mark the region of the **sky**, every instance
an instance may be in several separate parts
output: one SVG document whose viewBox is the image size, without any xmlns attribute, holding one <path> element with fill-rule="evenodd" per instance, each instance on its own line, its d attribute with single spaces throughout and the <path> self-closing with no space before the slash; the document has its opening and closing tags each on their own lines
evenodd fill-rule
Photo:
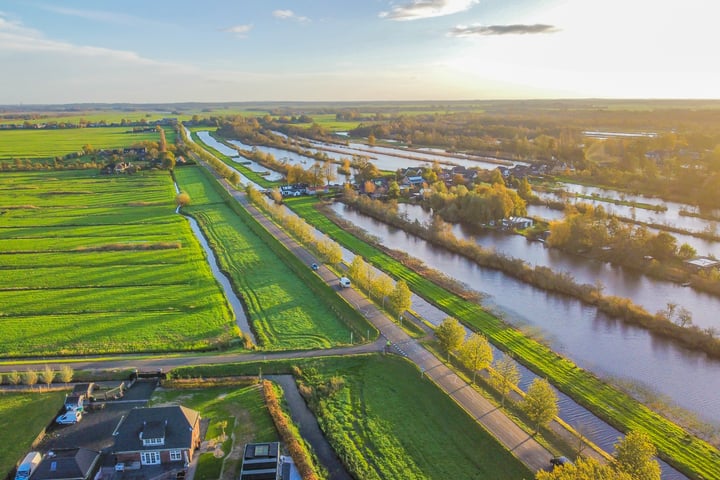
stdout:
<svg viewBox="0 0 720 480">
<path fill-rule="evenodd" d="M 154 0 L 93 1 L 85 0 L 0 0 L 0 104 L 119 102 L 144 103 L 191 102 L 445 100 L 563 98 L 720 98 L 720 65 L 718 61 L 720 3 L 715 0 L 383 0 Z"/>
</svg>

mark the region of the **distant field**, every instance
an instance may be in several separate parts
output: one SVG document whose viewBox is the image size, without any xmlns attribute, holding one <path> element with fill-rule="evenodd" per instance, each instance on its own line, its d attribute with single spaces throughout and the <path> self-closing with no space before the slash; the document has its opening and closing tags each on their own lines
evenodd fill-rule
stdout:
<svg viewBox="0 0 720 480">
<path fill-rule="evenodd" d="M 149 172 L 135 176 L 101 177 L 84 170 L 43 173 L 4 173 L 0 177 L 0 305 L 3 327 L 0 331 L 0 357 L 205 349 L 236 338 L 235 328 L 226 302 L 185 219 L 174 213 L 174 188 L 167 172 Z"/>
<path fill-rule="evenodd" d="M 0 443 L 4 446 L 0 451 L 0 475 L 3 479 L 8 474 L 30 449 L 32 443 L 42 429 L 52 421 L 55 413 L 60 407 L 67 392 L 63 391 L 41 392 L 19 393 L 3 392 L 0 396 L 0 423 L 3 427 L 0 431 Z"/>
<path fill-rule="evenodd" d="M 267 110 L 249 110 L 233 107 L 235 108 L 199 109 L 182 110 L 178 115 L 168 111 L 130 111 L 126 112 L 114 110 L 71 113 L 51 112 L 41 113 L 41 118 L 33 119 L 28 116 L 27 121 L 33 124 L 42 124 L 52 122 L 62 122 L 76 124 L 82 120 L 93 123 L 104 121 L 108 123 L 119 123 L 124 119 L 131 122 L 135 122 L 145 119 L 148 123 L 166 118 L 176 118 L 180 121 L 191 120 L 194 114 L 200 117 L 221 116 L 229 115 L 260 116 L 267 114 Z M 0 124 L 22 124 L 26 121 L 24 117 L 12 119 L 0 118 Z"/>
<path fill-rule="evenodd" d="M 180 188 L 190 194 L 191 206 L 183 210 L 198 220 L 215 251 L 222 269 L 229 274 L 237 291 L 242 295 L 259 342 L 265 350 L 326 348 L 350 342 L 350 331 L 324 301 L 318 298 L 298 276 L 224 203 L 209 183 L 209 179 L 196 167 L 185 167 L 175 170 Z"/>
<path fill-rule="evenodd" d="M 105 128 L 62 129 L 14 130 L 0 130 L 0 160 L 5 160 L 13 158 L 48 158 L 81 151 L 83 145 L 89 144 L 97 149 L 126 147 L 141 141 L 159 141 L 159 135 L 156 131 L 132 133 L 132 127 L 107 127 Z M 174 136 L 166 132 L 167 143 L 173 143 Z"/>
</svg>

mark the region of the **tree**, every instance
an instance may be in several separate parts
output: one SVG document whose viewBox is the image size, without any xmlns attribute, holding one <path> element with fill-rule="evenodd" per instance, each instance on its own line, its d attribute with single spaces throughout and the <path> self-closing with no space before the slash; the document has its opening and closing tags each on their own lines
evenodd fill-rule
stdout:
<svg viewBox="0 0 720 480">
<path fill-rule="evenodd" d="M 391 311 L 397 315 L 401 314 L 406 310 L 410 308 L 412 304 L 412 293 L 404 280 L 398 280 L 389 296 L 389 307 Z"/>
<path fill-rule="evenodd" d="M 392 293 L 394 286 L 392 279 L 386 274 L 381 272 L 371 279 L 369 287 L 372 296 L 379 300 L 382 300 L 383 308 L 385 304 L 385 298 Z"/>
<path fill-rule="evenodd" d="M 558 412 L 557 401 L 557 397 L 549 382 L 545 379 L 536 378 L 529 387 L 524 399 L 521 404 L 521 408 L 532 422 L 535 424 L 535 433 L 538 433 L 540 427 L 548 425 Z"/>
<path fill-rule="evenodd" d="M 492 350 L 486 337 L 480 334 L 474 333 L 462 344 L 459 350 L 459 357 L 462 364 L 473 372 L 472 383 L 475 384 L 476 375 L 477 371 L 487 368 L 492 361 Z"/>
<path fill-rule="evenodd" d="M 43 383 L 47 385 L 48 389 L 52 383 L 56 375 L 56 373 L 49 365 L 45 365 L 43 369 L 41 370 L 40 375 L 40 379 Z"/>
<path fill-rule="evenodd" d="M 697 253 L 696 249 L 690 245 L 686 243 L 683 243 L 680 247 L 678 253 L 678 254 L 682 259 L 686 259 L 686 260 L 694 257 Z"/>
<path fill-rule="evenodd" d="M 367 264 L 364 260 L 361 255 L 356 255 L 350 265 L 347 271 L 347 276 L 354 280 L 359 285 L 364 288 L 367 284 L 369 279 L 369 268 Z"/>
<path fill-rule="evenodd" d="M 656 447 L 651 442 L 649 437 L 646 433 L 638 431 L 630 431 L 625 438 L 619 441 L 615 446 L 615 458 L 614 465 L 616 470 L 627 474 L 632 478 L 636 480 L 660 480 L 661 477 L 659 464 L 654 458 L 657 453 Z"/>
<path fill-rule="evenodd" d="M 38 376 L 37 372 L 31 369 L 27 369 L 22 375 L 22 383 L 32 388 L 37 382 L 38 380 Z"/>
<path fill-rule="evenodd" d="M 59 378 L 62 382 L 66 384 L 72 381 L 74 375 L 74 371 L 71 367 L 67 365 L 63 365 L 60 369 L 59 374 Z"/>
<path fill-rule="evenodd" d="M 397 181 L 393 180 L 389 183 L 388 188 L 388 197 L 391 198 L 398 198 L 400 195 L 400 191 L 401 193 L 400 187 Z"/>
<path fill-rule="evenodd" d="M 191 201 L 190 197 L 186 192 L 182 192 L 178 194 L 177 194 L 175 198 L 176 205 L 180 207 L 184 207 L 190 205 Z"/>
<path fill-rule="evenodd" d="M 368 145 L 371 146 L 375 146 L 376 144 L 376 139 L 375 135 L 371 133 L 371 134 L 368 135 Z"/>
<path fill-rule="evenodd" d="M 175 168 L 176 162 L 175 156 L 173 152 L 169 151 L 165 151 L 161 153 L 161 158 L 163 167 L 169 170 L 173 170 Z"/>
<path fill-rule="evenodd" d="M 555 468 L 550 472 L 542 470 L 537 473 L 535 479 L 538 480 L 633 480 L 633 477 L 623 472 L 618 472 L 610 465 L 603 465 L 593 458 L 579 458 L 575 464 L 567 464 L 559 468 Z"/>
<path fill-rule="evenodd" d="M 496 361 L 494 366 L 490 373 L 490 383 L 501 395 L 501 406 L 504 407 L 504 403 L 507 396 L 510 392 L 518 383 L 520 379 L 520 375 L 517 367 L 513 359 L 506 353 L 502 358 Z"/>
<path fill-rule="evenodd" d="M 435 334 L 439 342 L 441 347 L 447 354 L 447 361 L 449 361 L 450 353 L 460 347 L 465 337 L 465 330 L 456 318 L 448 317 L 435 329 Z"/>
<path fill-rule="evenodd" d="M 21 378 L 20 374 L 16 371 L 12 371 L 8 373 L 7 377 L 8 383 L 12 385 L 16 385 L 20 383 L 21 379 Z"/>
</svg>

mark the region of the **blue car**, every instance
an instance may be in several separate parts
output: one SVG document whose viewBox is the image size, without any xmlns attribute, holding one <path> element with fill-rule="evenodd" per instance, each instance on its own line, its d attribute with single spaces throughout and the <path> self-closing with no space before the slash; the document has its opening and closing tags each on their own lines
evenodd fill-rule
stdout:
<svg viewBox="0 0 720 480">
<path fill-rule="evenodd" d="M 313 271 L 317 271 L 319 268 L 319 267 L 316 263 L 312 263 L 311 267 Z"/>
</svg>

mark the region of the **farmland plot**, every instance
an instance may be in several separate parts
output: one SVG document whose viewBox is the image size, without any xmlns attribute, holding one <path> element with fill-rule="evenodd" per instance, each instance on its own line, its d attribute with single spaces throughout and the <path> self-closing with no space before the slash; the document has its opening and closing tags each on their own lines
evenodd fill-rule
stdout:
<svg viewBox="0 0 720 480">
<path fill-rule="evenodd" d="M 103 177 L 87 171 L 0 174 L 0 357 L 20 356 L 207 349 L 230 342 L 238 336 L 229 308 L 185 219 L 174 213 L 174 190 L 171 179 L 165 172 L 145 172 L 140 176 Z"/>
</svg>

